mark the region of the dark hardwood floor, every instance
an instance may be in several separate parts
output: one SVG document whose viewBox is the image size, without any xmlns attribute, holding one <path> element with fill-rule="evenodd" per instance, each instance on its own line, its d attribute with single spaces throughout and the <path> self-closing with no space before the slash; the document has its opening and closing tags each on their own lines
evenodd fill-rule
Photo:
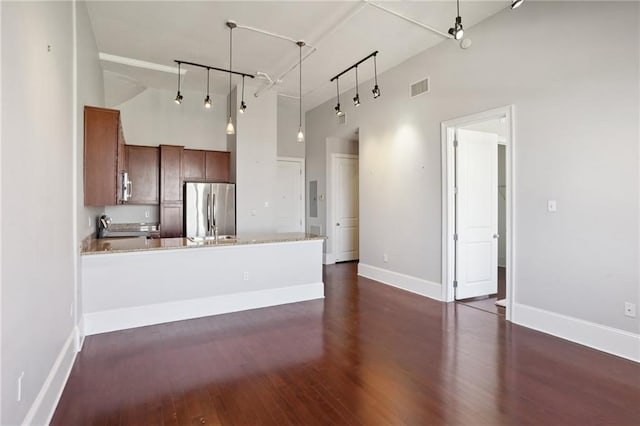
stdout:
<svg viewBox="0 0 640 426">
<path fill-rule="evenodd" d="M 109 333 L 88 337 L 72 371 L 53 420 L 52 425 L 126 425 L 257 424 L 336 425 L 340 424 L 479 425 L 638 425 L 640 418 L 640 365 L 510 323 L 496 316 L 461 304 L 443 304 L 356 276 L 356 264 L 335 265 L 325 269 L 326 299 Z"/>
</svg>

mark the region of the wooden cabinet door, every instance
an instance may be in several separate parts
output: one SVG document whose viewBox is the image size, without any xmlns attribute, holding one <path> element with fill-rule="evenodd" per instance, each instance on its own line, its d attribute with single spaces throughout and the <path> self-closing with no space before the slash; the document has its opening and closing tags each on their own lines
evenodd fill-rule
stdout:
<svg viewBox="0 0 640 426">
<path fill-rule="evenodd" d="M 131 197 L 128 202 L 130 204 L 159 204 L 159 148 L 155 147 L 143 146 L 126 145 L 126 169 L 128 172 L 131 183 Z"/>
<path fill-rule="evenodd" d="M 160 235 L 162 238 L 179 237 L 183 235 L 183 204 L 176 204 L 166 203 L 161 205 L 160 210 Z"/>
<path fill-rule="evenodd" d="M 230 152 L 214 151 L 205 151 L 206 169 L 206 181 L 226 183 L 230 181 Z"/>
<path fill-rule="evenodd" d="M 84 205 L 100 206 L 113 205 L 117 204 L 118 160 L 119 118 L 119 111 L 115 110 L 85 106 L 84 117 Z"/>
<path fill-rule="evenodd" d="M 183 165 L 184 181 L 201 181 L 205 180 L 205 151 L 199 150 L 185 149 L 183 153 Z"/>
<path fill-rule="evenodd" d="M 182 202 L 182 195 L 183 173 L 182 169 L 183 157 L 183 146 L 160 145 L 160 171 L 161 175 L 160 192 L 160 199 L 161 203 L 173 203 Z"/>
</svg>

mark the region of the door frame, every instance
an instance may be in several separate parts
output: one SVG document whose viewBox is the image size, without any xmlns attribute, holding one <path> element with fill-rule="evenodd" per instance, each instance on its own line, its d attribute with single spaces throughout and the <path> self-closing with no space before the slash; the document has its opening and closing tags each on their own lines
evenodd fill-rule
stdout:
<svg viewBox="0 0 640 426">
<path fill-rule="evenodd" d="M 306 161 L 305 158 L 293 157 L 284 157 L 278 156 L 276 159 L 276 167 L 280 161 L 292 162 L 301 164 L 300 165 L 301 172 L 300 176 L 301 198 L 299 201 L 301 214 L 301 228 L 300 232 L 306 232 L 306 202 L 305 204 L 306 196 L 306 172 L 305 165 Z"/>
<path fill-rule="evenodd" d="M 337 194 L 336 185 L 335 172 L 336 158 L 356 159 L 359 167 L 359 154 L 334 153 L 330 153 L 328 166 L 327 167 L 328 172 L 327 176 L 329 180 L 327 187 L 327 220 L 326 224 L 327 244 L 330 244 L 330 256 L 328 256 L 324 264 L 333 264 L 336 262 L 335 243 L 335 228 L 333 225 L 336 219 L 335 208 L 335 195 Z M 360 217 L 360 208 L 358 208 L 358 224 Z M 360 241 L 359 234 L 358 234 L 358 245 Z M 357 200 L 361 200 L 359 196 Z M 359 184 L 358 186 L 358 193 L 359 191 Z"/>
<path fill-rule="evenodd" d="M 513 104 L 489 110 L 448 120 L 441 123 L 442 177 L 442 300 L 447 303 L 455 300 L 453 283 L 455 262 L 455 245 L 453 240 L 455 219 L 454 200 L 454 166 L 453 143 L 456 128 L 497 118 L 505 118 L 506 122 L 505 148 L 507 189 L 505 193 L 506 205 L 506 319 L 511 321 L 513 304 L 516 286 L 514 281 L 515 273 L 515 210 L 516 206 L 515 193 L 515 109 Z"/>
</svg>

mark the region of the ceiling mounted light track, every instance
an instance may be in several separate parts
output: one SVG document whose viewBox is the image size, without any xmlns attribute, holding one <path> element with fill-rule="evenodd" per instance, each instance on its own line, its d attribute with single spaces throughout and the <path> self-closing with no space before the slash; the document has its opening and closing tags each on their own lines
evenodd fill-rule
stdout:
<svg viewBox="0 0 640 426">
<path fill-rule="evenodd" d="M 459 2 L 459 0 L 456 0 L 457 8 L 457 16 L 455 20 L 454 26 L 449 29 L 448 32 L 455 40 L 459 40 L 463 37 L 464 31 L 462 23 L 462 19 L 460 15 Z"/>
<path fill-rule="evenodd" d="M 336 80 L 336 85 L 338 90 L 337 97 L 337 106 L 333 109 L 335 109 L 337 115 L 340 116 L 344 114 L 340 109 L 339 94 L 339 87 L 338 85 L 339 77 L 346 73 L 355 68 L 356 72 L 356 96 L 353 98 L 354 106 L 357 107 L 361 104 L 360 103 L 358 84 L 358 66 L 364 62 L 372 57 L 374 58 L 374 71 L 375 83 L 374 88 L 372 91 L 374 99 L 379 97 L 381 93 L 377 81 L 377 69 L 376 58 L 379 51 L 375 51 L 351 66 L 330 79 L 331 82 Z"/>
<path fill-rule="evenodd" d="M 304 142 L 304 134 L 302 128 L 302 47 L 306 45 L 304 41 L 299 41 L 295 44 L 297 44 L 299 48 L 299 130 L 297 136 L 297 142 L 301 143 Z"/>
<path fill-rule="evenodd" d="M 522 5 L 524 1 L 525 0 L 513 0 L 511 4 L 511 9 L 515 9 Z"/>
</svg>

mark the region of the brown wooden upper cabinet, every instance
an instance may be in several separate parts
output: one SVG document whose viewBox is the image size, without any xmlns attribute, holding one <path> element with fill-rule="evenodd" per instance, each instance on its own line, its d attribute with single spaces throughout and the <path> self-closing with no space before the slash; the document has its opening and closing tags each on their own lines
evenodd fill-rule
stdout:
<svg viewBox="0 0 640 426">
<path fill-rule="evenodd" d="M 219 182 L 224 183 L 229 182 L 230 174 L 230 152 L 185 149 L 183 160 L 184 181 L 200 181 Z"/>
<path fill-rule="evenodd" d="M 128 189 L 130 193 L 130 197 L 127 202 L 129 204 L 159 204 L 159 181 L 160 159 L 160 152 L 158 147 L 127 145 L 125 146 L 126 160 L 126 169 L 128 173 L 130 184 Z"/>
<path fill-rule="evenodd" d="M 95 206 L 115 205 L 122 202 L 123 192 L 122 172 L 125 166 L 125 154 L 124 149 L 125 143 L 120 118 L 119 110 L 85 106 L 84 115 L 84 204 Z"/>
<path fill-rule="evenodd" d="M 182 203 L 183 195 L 183 158 L 184 148 L 180 146 L 160 145 L 160 227 L 161 237 L 178 237 L 182 236 L 183 225 L 182 221 L 183 209 Z"/>
</svg>

